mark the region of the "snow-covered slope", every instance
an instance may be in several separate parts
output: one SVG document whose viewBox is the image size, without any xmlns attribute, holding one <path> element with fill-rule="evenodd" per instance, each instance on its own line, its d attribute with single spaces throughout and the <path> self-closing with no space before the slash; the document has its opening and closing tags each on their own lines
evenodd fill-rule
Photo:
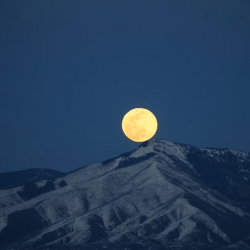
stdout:
<svg viewBox="0 0 250 250">
<path fill-rule="evenodd" d="M 0 191 L 0 242 L 15 246 L 22 245 L 24 249 L 31 245 L 36 247 L 40 246 L 75 245 L 87 244 L 85 248 L 96 242 L 103 241 L 100 245 L 95 245 L 95 249 L 106 244 L 124 245 L 144 243 L 144 249 L 150 249 L 150 242 L 155 242 L 159 245 L 184 249 L 191 247 L 201 248 L 210 247 L 214 249 L 218 246 L 231 245 L 246 239 L 250 234 L 250 217 L 248 213 L 249 189 L 249 154 L 222 149 L 202 149 L 187 145 L 161 140 L 151 140 L 140 145 L 138 149 L 101 163 L 92 164 L 52 181 L 41 181 L 31 185 L 22 186 L 14 189 Z M 230 192 L 225 191 L 220 184 L 234 187 L 235 199 L 233 200 Z"/>
</svg>

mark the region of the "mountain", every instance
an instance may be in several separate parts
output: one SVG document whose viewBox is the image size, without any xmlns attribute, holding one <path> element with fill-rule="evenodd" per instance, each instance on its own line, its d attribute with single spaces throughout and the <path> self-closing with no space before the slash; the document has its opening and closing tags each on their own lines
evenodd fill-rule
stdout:
<svg viewBox="0 0 250 250">
<path fill-rule="evenodd" d="M 250 154 L 226 149 L 217 149 L 213 148 L 203 149 L 188 145 L 162 140 L 150 140 L 140 145 L 137 149 L 101 163 L 92 164 L 52 180 L 44 180 L 0 192 L 0 241 L 3 249 L 124 249 L 129 250 L 146 249 L 180 249 L 250 249 L 250 193 Z"/>
<path fill-rule="evenodd" d="M 8 189 L 13 188 L 29 183 L 36 182 L 41 180 L 45 180 L 54 179 L 56 178 L 64 175 L 64 173 L 57 171 L 49 169 L 37 168 L 39 169 L 30 169 L 19 171 L 10 172 L 0 173 L 0 189 Z"/>
</svg>

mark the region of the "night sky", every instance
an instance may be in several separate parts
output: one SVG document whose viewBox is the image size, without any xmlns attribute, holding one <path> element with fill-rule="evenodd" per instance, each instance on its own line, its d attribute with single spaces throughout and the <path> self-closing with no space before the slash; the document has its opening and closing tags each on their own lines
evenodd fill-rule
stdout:
<svg viewBox="0 0 250 250">
<path fill-rule="evenodd" d="M 154 138 L 163 139 L 205 147 L 222 147 L 250 152 L 250 1 L 218 1 L 171 1 L 165 0 L 139 1 L 49 0 L 30 0 L 26 1 L 14 0 L 0 0 L 0 172 L 11 171 L 32 168 L 49 168 L 67 172 L 88 164 L 103 161 L 136 148 L 139 144 L 126 138 L 121 129 L 121 121 L 126 112 L 133 108 L 140 107 L 148 109 L 154 113 L 158 121 L 158 130 Z"/>
</svg>

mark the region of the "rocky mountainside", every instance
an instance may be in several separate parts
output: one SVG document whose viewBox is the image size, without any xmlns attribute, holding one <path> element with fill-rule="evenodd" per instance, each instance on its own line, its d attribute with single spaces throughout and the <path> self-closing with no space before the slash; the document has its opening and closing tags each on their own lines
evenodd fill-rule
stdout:
<svg viewBox="0 0 250 250">
<path fill-rule="evenodd" d="M 52 180 L 58 177 L 66 175 L 63 173 L 55 170 L 40 168 L 36 169 L 30 169 L 18 171 L 10 172 L 0 173 L 0 189 L 8 189 L 13 188 L 29 183 L 36 182 L 42 180 Z"/>
<path fill-rule="evenodd" d="M 226 149 L 204 149 L 163 140 L 151 140 L 140 145 L 137 149 L 101 163 L 89 165 L 54 180 L 41 181 L 11 189 L 0 191 L 0 244 L 2 248 L 17 249 L 72 249 L 132 249 L 250 249 L 250 154 Z"/>
</svg>

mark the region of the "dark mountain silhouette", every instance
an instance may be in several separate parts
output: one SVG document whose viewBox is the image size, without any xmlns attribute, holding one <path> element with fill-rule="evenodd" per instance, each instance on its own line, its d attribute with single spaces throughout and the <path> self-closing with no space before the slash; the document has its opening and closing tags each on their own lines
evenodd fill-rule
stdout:
<svg viewBox="0 0 250 250">
<path fill-rule="evenodd" d="M 41 169 L 37 168 L 39 169 L 30 169 L 18 171 L 10 172 L 0 173 L 0 189 L 9 189 L 13 188 L 29 183 L 36 182 L 42 180 L 51 180 L 61 176 L 65 175 L 64 173 L 57 171 L 49 169 Z"/>
</svg>

